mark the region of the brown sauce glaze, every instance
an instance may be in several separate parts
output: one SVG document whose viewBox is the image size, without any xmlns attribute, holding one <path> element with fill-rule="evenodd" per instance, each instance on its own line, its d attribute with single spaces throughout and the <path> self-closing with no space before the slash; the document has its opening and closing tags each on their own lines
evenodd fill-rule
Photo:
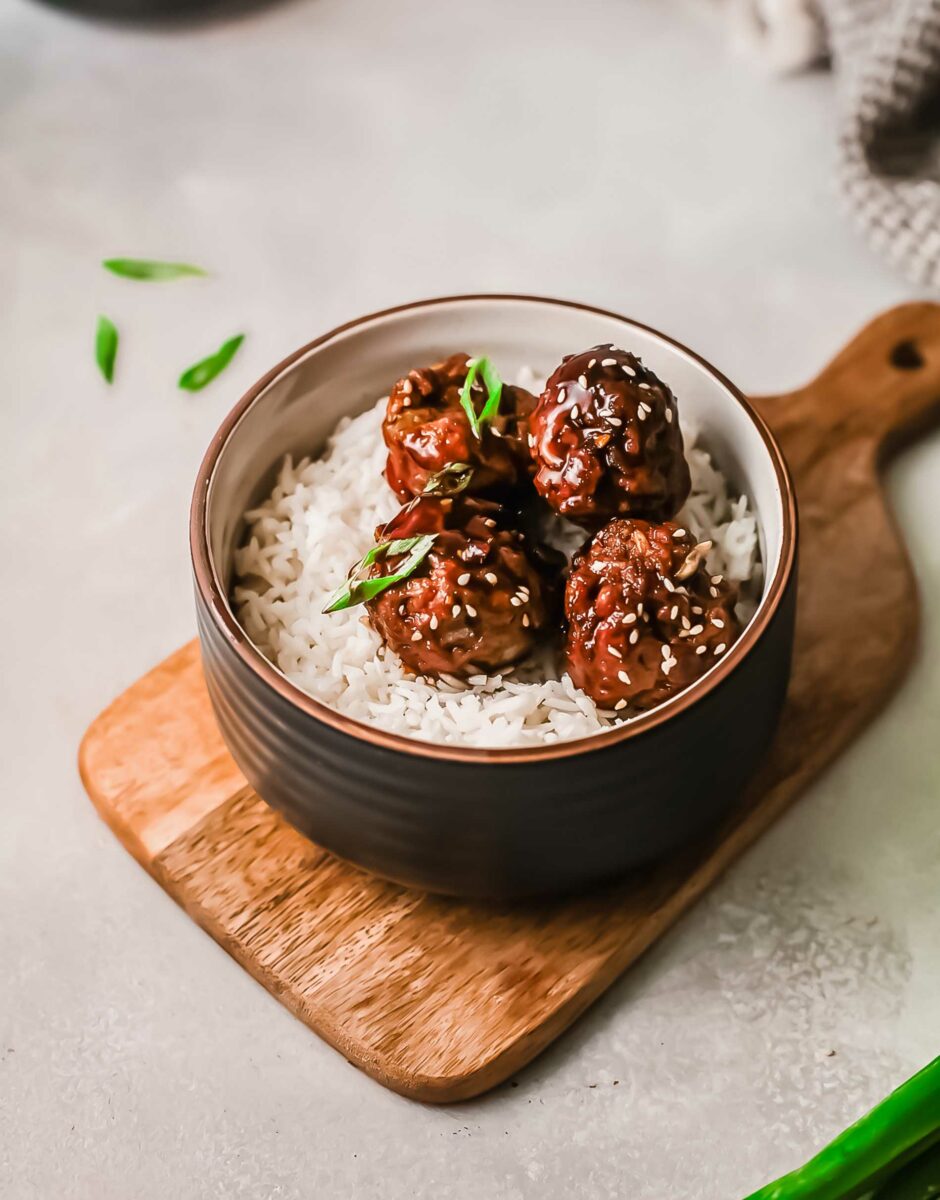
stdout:
<svg viewBox="0 0 940 1200">
<path fill-rule="evenodd" d="M 603 708 L 645 710 L 657 705 L 698 679 L 727 652 L 741 631 L 734 610 L 738 589 L 720 576 L 710 576 L 703 560 L 709 543 L 697 547 L 689 533 L 673 522 L 655 524 L 639 519 L 615 519 L 605 526 L 574 559 L 565 594 L 567 668 L 573 681 Z"/>
</svg>

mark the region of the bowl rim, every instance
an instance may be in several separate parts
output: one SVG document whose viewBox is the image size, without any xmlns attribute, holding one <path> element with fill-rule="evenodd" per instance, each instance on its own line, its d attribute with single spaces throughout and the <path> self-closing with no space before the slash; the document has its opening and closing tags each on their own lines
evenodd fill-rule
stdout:
<svg viewBox="0 0 940 1200">
<path fill-rule="evenodd" d="M 738 388 L 705 358 L 654 327 L 607 309 L 575 301 L 521 293 L 467 293 L 412 301 L 372 312 L 340 324 L 286 356 L 247 391 L 225 417 L 210 442 L 198 470 L 191 505 L 189 526 L 190 550 L 196 589 L 217 629 L 247 669 L 264 684 L 305 715 L 355 739 L 410 756 L 489 765 L 500 763 L 540 763 L 605 750 L 651 731 L 685 712 L 727 680 L 759 641 L 777 613 L 795 568 L 797 536 L 797 515 L 794 485 L 780 446 L 767 424 Z M 623 725 L 575 739 L 534 746 L 486 748 L 427 742 L 372 726 L 329 707 L 295 685 L 262 654 L 236 619 L 214 567 L 209 547 L 208 493 L 222 453 L 241 420 L 259 397 L 281 375 L 307 354 L 355 328 L 398 314 L 453 304 L 508 301 L 567 308 L 622 322 L 653 335 L 700 366 L 737 401 L 761 437 L 774 470 L 782 504 L 781 546 L 775 573 L 751 622 L 724 658 L 703 677 L 672 698 Z"/>
</svg>

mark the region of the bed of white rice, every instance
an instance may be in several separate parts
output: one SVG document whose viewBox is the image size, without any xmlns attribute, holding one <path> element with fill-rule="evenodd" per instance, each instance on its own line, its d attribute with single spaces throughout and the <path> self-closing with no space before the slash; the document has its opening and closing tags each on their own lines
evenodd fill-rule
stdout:
<svg viewBox="0 0 940 1200">
<path fill-rule="evenodd" d="M 600 709 L 559 670 L 555 651 L 546 647 L 536 657 L 500 675 L 472 677 L 469 681 L 431 680 L 409 674 L 394 653 L 386 650 L 358 607 L 327 615 L 320 612 L 328 595 L 343 581 L 349 568 L 372 546 L 374 528 L 392 516 L 399 505 L 382 477 L 386 452 L 380 431 L 385 399 L 369 411 L 340 423 L 320 458 L 283 462 L 272 494 L 261 506 L 246 514 L 247 536 L 235 559 L 234 600 L 238 618 L 255 644 L 286 677 L 316 699 L 353 718 L 418 740 L 483 747 L 514 747 L 581 738 L 632 719 L 628 710 L 617 714 Z M 712 539 L 708 568 L 742 584 L 741 619 L 752 616 L 761 585 L 757 526 L 746 496 L 732 497 L 725 479 L 696 440 L 696 432 L 682 423 L 692 480 L 692 493 L 678 518 L 699 540 Z M 570 528 L 555 539 L 562 544 L 582 541 L 585 535 Z"/>
</svg>

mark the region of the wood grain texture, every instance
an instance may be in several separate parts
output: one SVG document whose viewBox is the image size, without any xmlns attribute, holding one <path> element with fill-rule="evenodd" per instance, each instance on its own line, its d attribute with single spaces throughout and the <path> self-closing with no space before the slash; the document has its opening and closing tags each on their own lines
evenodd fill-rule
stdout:
<svg viewBox="0 0 940 1200">
<path fill-rule="evenodd" d="M 905 551 L 884 503 L 877 472 L 886 452 L 940 414 L 940 306 L 915 303 L 875 319 L 809 386 L 756 402 L 780 439 L 796 480 L 802 528 L 795 663 L 786 709 L 772 752 L 739 808 L 708 840 L 615 886 L 577 899 L 519 906 L 485 906 L 411 892 L 368 876 L 309 843 L 257 798 L 229 757 L 214 724 L 194 642 L 183 648 L 132 687 L 92 724 L 80 750 L 81 777 L 100 813 L 131 852 L 196 921 L 302 1020 L 371 1076 L 404 1095 L 440 1103 L 477 1095 L 507 1078 L 551 1042 L 751 844 L 860 730 L 891 694 L 914 653 L 917 624 L 916 590 Z"/>
</svg>

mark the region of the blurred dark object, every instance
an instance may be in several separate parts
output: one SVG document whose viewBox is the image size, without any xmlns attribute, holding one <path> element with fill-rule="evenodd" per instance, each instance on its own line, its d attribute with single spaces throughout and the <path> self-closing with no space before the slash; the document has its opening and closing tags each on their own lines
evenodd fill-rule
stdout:
<svg viewBox="0 0 940 1200">
<path fill-rule="evenodd" d="M 282 4 L 286 0 L 40 0 L 45 6 L 94 18 L 131 23 L 170 23 L 177 24 L 198 23 L 229 18 L 258 9 Z"/>
</svg>

